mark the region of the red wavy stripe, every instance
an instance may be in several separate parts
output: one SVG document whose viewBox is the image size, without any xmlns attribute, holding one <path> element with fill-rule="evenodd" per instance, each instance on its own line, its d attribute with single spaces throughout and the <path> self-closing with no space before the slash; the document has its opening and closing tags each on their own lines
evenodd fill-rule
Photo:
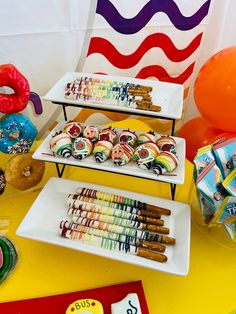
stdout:
<svg viewBox="0 0 236 314">
<path fill-rule="evenodd" d="M 151 77 L 155 77 L 159 80 L 165 82 L 167 82 L 179 84 L 183 84 L 191 75 L 193 73 L 195 62 L 194 62 L 182 73 L 179 76 L 171 77 L 164 68 L 158 65 L 152 65 L 142 68 L 135 77 L 137 78 L 144 79 Z M 108 75 L 108 73 L 102 72 L 94 72 L 94 74 L 99 74 Z"/>
<path fill-rule="evenodd" d="M 191 75 L 193 72 L 195 62 L 194 62 L 182 73 L 178 76 L 174 77 L 172 77 L 168 74 L 164 68 L 158 65 L 152 65 L 145 67 L 140 70 L 136 76 L 136 78 L 140 78 L 145 79 L 151 77 L 155 77 L 159 80 L 161 81 L 179 84 L 183 84 Z"/>
<path fill-rule="evenodd" d="M 104 56 L 109 60 L 109 62 L 118 68 L 125 69 L 130 68 L 136 65 L 147 51 L 154 47 L 158 47 L 161 48 L 169 59 L 174 62 L 181 62 L 187 58 L 199 47 L 203 33 L 201 33 L 195 37 L 191 43 L 187 47 L 183 49 L 177 49 L 171 40 L 166 34 L 160 33 L 155 33 L 145 38 L 136 51 L 129 55 L 124 55 L 119 52 L 112 43 L 105 39 L 100 37 L 95 37 L 91 38 L 90 44 L 87 56 L 96 53 L 102 54 Z"/>
</svg>

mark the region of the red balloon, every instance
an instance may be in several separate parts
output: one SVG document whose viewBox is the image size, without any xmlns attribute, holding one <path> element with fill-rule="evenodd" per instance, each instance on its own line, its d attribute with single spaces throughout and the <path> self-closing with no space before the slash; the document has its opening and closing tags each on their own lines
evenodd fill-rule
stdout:
<svg viewBox="0 0 236 314">
<path fill-rule="evenodd" d="M 236 45 L 225 49 L 212 56 L 203 66 L 197 76 L 194 86 L 194 98 L 199 111 L 203 116 L 217 128 L 223 130 L 231 132 L 236 132 L 236 125 L 235 121 L 236 113 Z"/>
<path fill-rule="evenodd" d="M 218 139 L 222 137 L 225 137 L 226 133 L 223 131 L 212 127 L 212 125 L 206 120 L 202 117 L 196 117 L 185 123 L 179 131 L 177 135 L 179 137 L 183 137 L 186 141 L 186 156 L 188 160 L 192 162 L 195 156 L 198 149 L 206 145 L 210 144 L 214 142 Z"/>
</svg>

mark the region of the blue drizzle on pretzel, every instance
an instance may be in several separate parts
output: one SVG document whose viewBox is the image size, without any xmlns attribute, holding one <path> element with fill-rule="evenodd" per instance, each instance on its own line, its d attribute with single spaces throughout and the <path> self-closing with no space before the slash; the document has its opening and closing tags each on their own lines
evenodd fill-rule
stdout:
<svg viewBox="0 0 236 314">
<path fill-rule="evenodd" d="M 10 114 L 3 116 L 0 120 L 0 149 L 3 153 L 12 154 L 16 154 L 27 153 L 32 145 L 37 134 L 37 130 L 36 128 L 29 118 L 21 114 Z"/>
</svg>

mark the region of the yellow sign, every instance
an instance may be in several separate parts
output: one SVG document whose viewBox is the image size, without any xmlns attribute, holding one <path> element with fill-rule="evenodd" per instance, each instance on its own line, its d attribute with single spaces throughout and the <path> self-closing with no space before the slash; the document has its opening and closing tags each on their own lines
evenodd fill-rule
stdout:
<svg viewBox="0 0 236 314">
<path fill-rule="evenodd" d="M 66 314 L 104 314 L 103 308 L 101 303 L 99 301 L 92 299 L 80 299 L 70 304 L 66 311 Z"/>
</svg>

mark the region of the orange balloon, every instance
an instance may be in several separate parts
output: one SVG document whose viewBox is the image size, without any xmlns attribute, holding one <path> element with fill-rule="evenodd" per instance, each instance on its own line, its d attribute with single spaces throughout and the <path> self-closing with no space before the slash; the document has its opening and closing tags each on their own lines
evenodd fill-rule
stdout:
<svg viewBox="0 0 236 314">
<path fill-rule="evenodd" d="M 214 142 L 218 139 L 222 137 L 225 137 L 225 132 L 221 130 L 213 128 L 209 122 L 202 117 L 196 117 L 185 123 L 179 131 L 177 135 L 177 136 L 185 139 L 186 141 L 186 156 L 188 160 L 192 162 L 195 156 L 198 149 L 206 145 L 210 144 Z"/>
<path fill-rule="evenodd" d="M 202 116 L 210 122 L 217 128 L 225 131 L 234 132 L 236 131 L 236 125 L 235 121 L 236 115 L 236 45 L 225 49 L 212 56 L 203 66 L 199 72 L 195 81 L 194 88 L 194 96 L 196 104 Z"/>
</svg>

